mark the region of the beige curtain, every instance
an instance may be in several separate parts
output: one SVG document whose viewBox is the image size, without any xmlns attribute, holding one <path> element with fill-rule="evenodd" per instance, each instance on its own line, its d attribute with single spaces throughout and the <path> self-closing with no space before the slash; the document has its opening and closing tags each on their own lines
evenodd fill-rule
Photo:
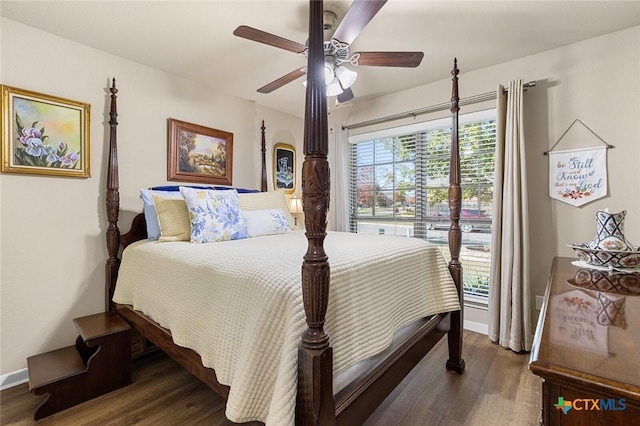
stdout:
<svg viewBox="0 0 640 426">
<path fill-rule="evenodd" d="M 343 130 L 341 125 L 334 125 L 330 132 L 328 160 L 330 165 L 330 205 L 328 219 L 328 230 L 339 231 L 345 232 L 349 230 L 349 174 L 348 141 L 347 130 Z"/>
<path fill-rule="evenodd" d="M 530 294 L 529 239 L 529 227 L 524 134 L 523 125 L 523 80 L 510 81 L 507 93 L 502 86 L 498 86 L 496 158 L 494 189 L 492 251 L 489 297 L 489 336 L 492 341 L 517 352 L 531 350 Z"/>
</svg>

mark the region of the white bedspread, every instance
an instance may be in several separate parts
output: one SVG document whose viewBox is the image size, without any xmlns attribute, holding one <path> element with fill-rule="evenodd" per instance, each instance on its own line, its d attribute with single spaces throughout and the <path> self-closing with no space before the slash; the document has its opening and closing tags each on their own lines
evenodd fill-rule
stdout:
<svg viewBox="0 0 640 426">
<path fill-rule="evenodd" d="M 137 242 L 124 251 L 114 298 L 115 303 L 129 304 L 171 331 L 175 344 L 193 349 L 201 355 L 204 365 L 215 369 L 218 381 L 231 387 L 226 409 L 227 418 L 235 422 L 258 420 L 270 425 L 293 425 L 297 383 L 297 350 L 301 335 L 306 328 L 300 280 L 302 259 L 308 245 L 303 230 L 286 234 L 207 244 L 192 244 L 188 242 Z M 399 328 L 424 316 L 459 309 L 457 294 L 444 260 L 436 246 L 413 238 L 330 232 L 324 242 L 331 269 L 330 296 L 326 325 L 334 351 L 334 375 L 355 363 L 386 348 Z"/>
</svg>

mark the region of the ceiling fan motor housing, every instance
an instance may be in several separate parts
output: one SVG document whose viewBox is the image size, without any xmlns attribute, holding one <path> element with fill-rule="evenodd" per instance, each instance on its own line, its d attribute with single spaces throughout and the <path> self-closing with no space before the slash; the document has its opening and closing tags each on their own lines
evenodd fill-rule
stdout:
<svg viewBox="0 0 640 426">
<path fill-rule="evenodd" d="M 331 39 L 336 29 L 338 20 L 337 19 L 337 15 L 331 11 L 325 10 L 323 13 L 323 37 L 325 42 Z"/>
</svg>

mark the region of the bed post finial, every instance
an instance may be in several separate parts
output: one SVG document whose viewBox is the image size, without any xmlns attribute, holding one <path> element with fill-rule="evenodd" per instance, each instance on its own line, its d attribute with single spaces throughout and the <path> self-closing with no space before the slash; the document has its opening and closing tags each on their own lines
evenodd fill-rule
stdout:
<svg viewBox="0 0 640 426">
<path fill-rule="evenodd" d="M 452 96 L 451 100 L 452 126 L 450 154 L 450 173 L 449 202 L 450 218 L 451 224 L 448 237 L 451 257 L 449 268 L 458 291 L 460 310 L 451 313 L 451 328 L 448 334 L 449 352 L 449 358 L 446 364 L 448 370 L 460 373 L 464 372 L 465 364 L 462 358 L 463 311 L 464 307 L 463 302 L 463 283 L 462 266 L 459 260 L 461 245 L 461 231 L 459 225 L 461 206 L 461 175 L 458 132 L 459 128 L 458 122 L 459 108 L 458 75 L 457 58 L 455 58 L 452 72 Z"/>
<path fill-rule="evenodd" d="M 106 262 L 106 310 L 113 310 L 113 304 L 112 300 L 120 264 L 120 260 L 118 256 L 120 241 L 120 232 L 117 224 L 119 213 L 119 183 L 118 168 L 117 145 L 117 92 L 115 78 L 113 78 L 110 90 L 111 101 L 109 114 L 110 118 L 109 123 L 110 127 L 109 150 L 107 181 L 106 206 L 108 225 L 106 233 L 107 247 L 109 256 Z"/>
<path fill-rule="evenodd" d="M 302 199 L 308 245 L 302 266 L 302 288 L 307 327 L 299 347 L 298 373 L 298 388 L 296 410 L 296 424 L 324 426 L 335 425 L 335 403 L 332 387 L 333 356 L 328 335 L 324 329 L 325 317 L 328 303 L 330 270 L 328 259 L 323 246 L 326 233 L 326 222 L 329 204 L 329 182 L 327 104 L 324 77 L 323 18 L 323 1 L 310 0 L 310 4 L 306 101 L 305 105 L 304 150 L 305 157 L 302 172 Z"/>
</svg>

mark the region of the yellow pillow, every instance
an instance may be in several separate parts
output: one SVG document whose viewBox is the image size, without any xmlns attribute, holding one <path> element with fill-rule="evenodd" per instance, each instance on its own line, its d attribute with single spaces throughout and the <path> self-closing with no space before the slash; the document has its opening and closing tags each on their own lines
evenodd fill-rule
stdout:
<svg viewBox="0 0 640 426">
<path fill-rule="evenodd" d="M 190 241 L 191 234 L 189 214 L 185 200 L 182 198 L 173 198 L 152 194 L 152 195 L 160 229 L 160 242 L 179 241 Z"/>
</svg>

